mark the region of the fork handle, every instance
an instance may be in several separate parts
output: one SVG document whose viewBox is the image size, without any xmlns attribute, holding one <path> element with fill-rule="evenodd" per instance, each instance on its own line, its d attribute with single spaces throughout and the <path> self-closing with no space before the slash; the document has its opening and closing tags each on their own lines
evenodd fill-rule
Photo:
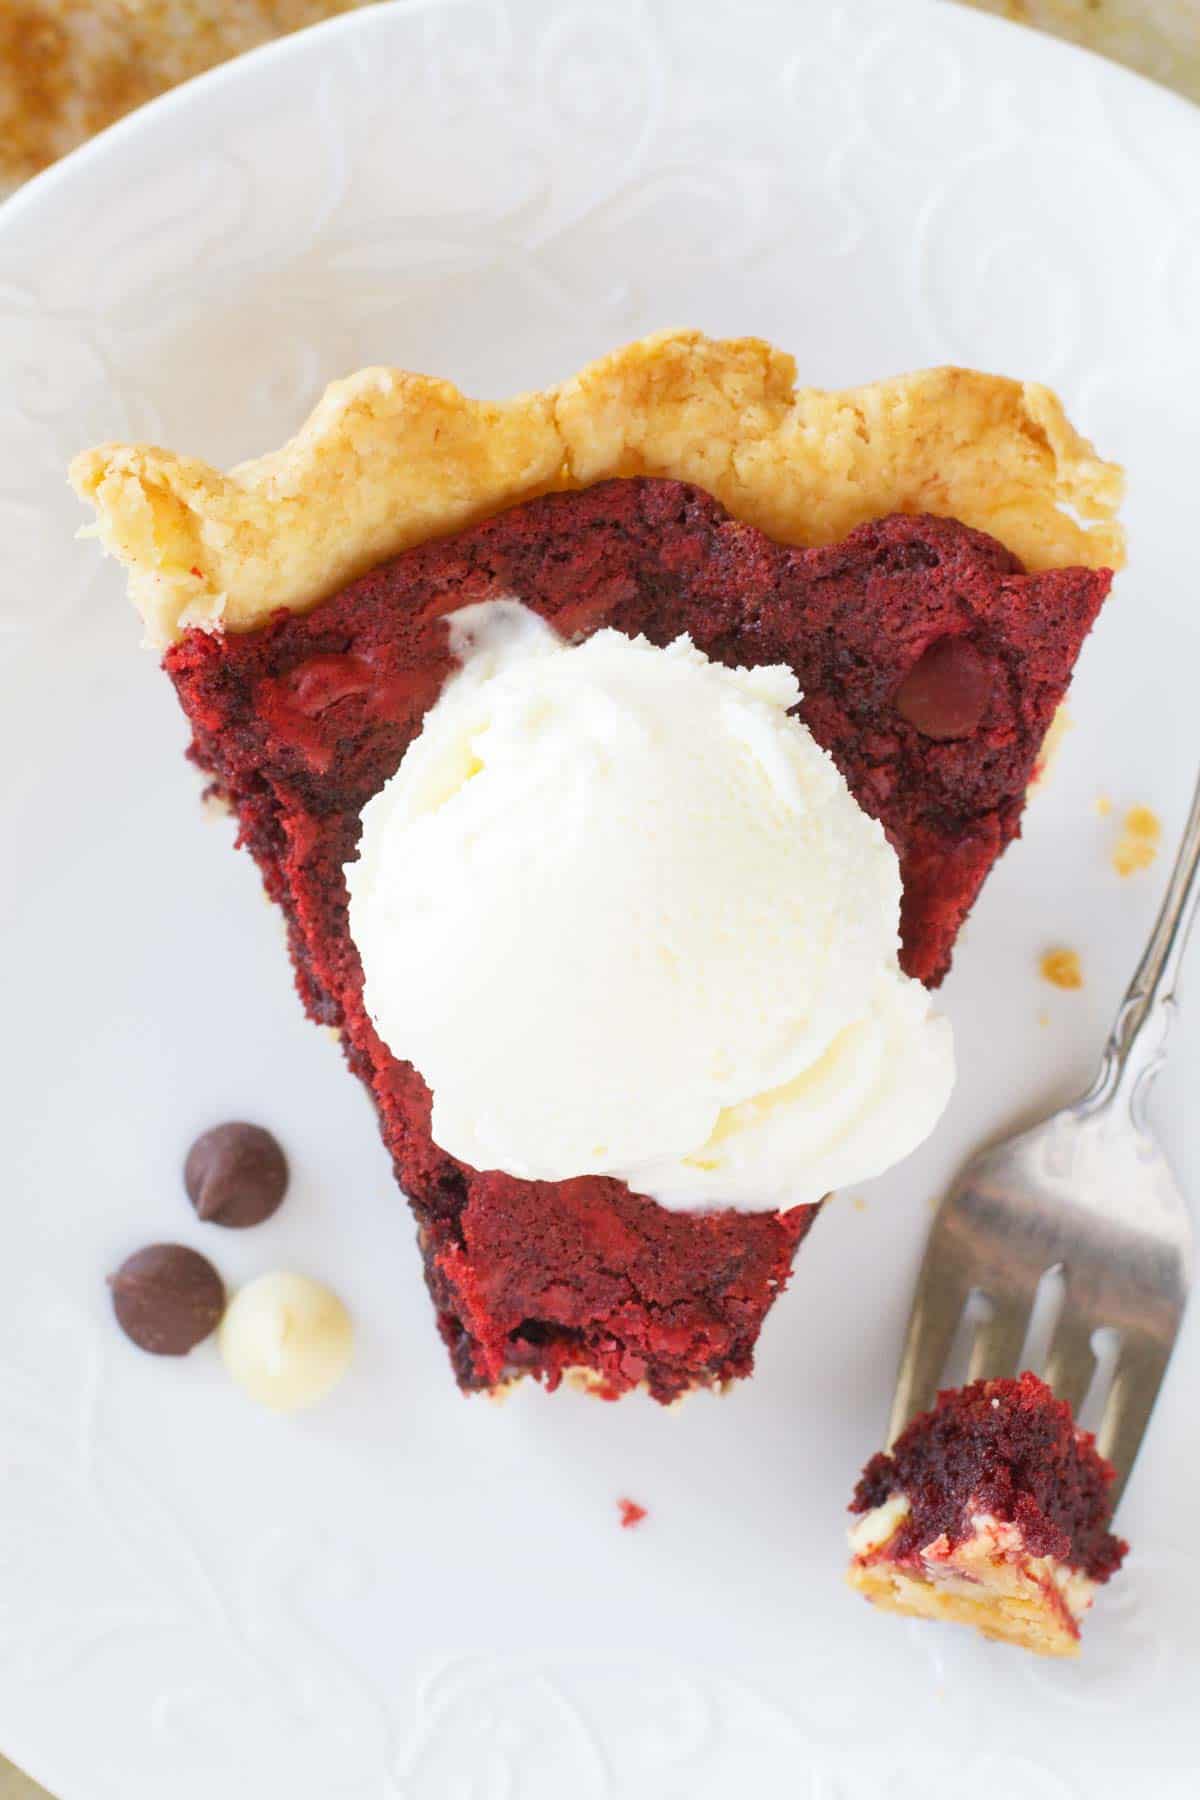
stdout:
<svg viewBox="0 0 1200 1800">
<path fill-rule="evenodd" d="M 1091 1113 L 1123 1097 L 1139 1130 L 1144 1126 L 1144 1108 L 1149 1087 L 1165 1058 L 1167 1040 L 1176 1009 L 1176 988 L 1190 930 L 1200 901 L 1200 784 L 1198 780 L 1181 844 L 1157 921 L 1119 1010 L 1094 1083 L 1079 1110 Z"/>
</svg>

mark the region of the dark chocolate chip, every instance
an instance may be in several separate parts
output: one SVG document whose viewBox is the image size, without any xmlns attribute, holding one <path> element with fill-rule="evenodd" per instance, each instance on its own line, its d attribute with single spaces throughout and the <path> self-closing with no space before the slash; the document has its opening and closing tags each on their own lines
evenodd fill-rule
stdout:
<svg viewBox="0 0 1200 1800">
<path fill-rule="evenodd" d="M 893 701 L 900 715 L 925 736 L 938 742 L 970 736 L 979 725 L 987 709 L 993 686 L 993 670 L 971 643 L 963 637 L 946 636 L 932 642 L 902 680 Z"/>
<path fill-rule="evenodd" d="M 154 1244 L 131 1255 L 109 1279 L 114 1311 L 121 1329 L 137 1346 L 155 1355 L 183 1356 L 214 1331 L 225 1311 L 225 1291 L 219 1274 L 206 1258 L 194 1250 L 178 1244 Z"/>
<path fill-rule="evenodd" d="M 200 1219 L 238 1229 L 255 1226 L 270 1217 L 282 1203 L 290 1174 L 284 1152 L 275 1138 L 262 1127 L 243 1122 L 230 1122 L 213 1127 L 194 1142 L 187 1156 L 183 1178 L 189 1198 Z"/>
</svg>

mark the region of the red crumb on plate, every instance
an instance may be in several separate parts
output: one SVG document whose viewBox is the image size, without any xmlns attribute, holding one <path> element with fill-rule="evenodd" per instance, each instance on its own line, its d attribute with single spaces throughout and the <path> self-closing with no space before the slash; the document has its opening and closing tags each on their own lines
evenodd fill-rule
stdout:
<svg viewBox="0 0 1200 1800">
<path fill-rule="evenodd" d="M 633 1528 L 639 1525 L 647 1516 L 647 1509 L 630 1499 L 622 1497 L 618 1502 L 621 1518 L 620 1524 L 623 1529 Z"/>
</svg>

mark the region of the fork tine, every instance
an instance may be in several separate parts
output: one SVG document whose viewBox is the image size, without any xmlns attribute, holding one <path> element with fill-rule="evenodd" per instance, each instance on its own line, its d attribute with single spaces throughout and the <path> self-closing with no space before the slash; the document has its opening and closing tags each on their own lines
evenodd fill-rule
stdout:
<svg viewBox="0 0 1200 1800">
<path fill-rule="evenodd" d="M 1169 1360 L 1171 1345 L 1141 1333 L 1125 1338 L 1121 1344 L 1111 1390 L 1097 1436 L 1099 1452 L 1114 1464 L 1117 1474 L 1112 1493 L 1115 1511 L 1137 1454 Z"/>
<path fill-rule="evenodd" d="M 1032 1299 L 1009 1293 L 999 1297 L 989 1294 L 992 1310 L 990 1318 L 979 1327 L 972 1349 L 967 1376 L 968 1381 L 1014 1376 L 1025 1340 L 1032 1311 Z"/>
<path fill-rule="evenodd" d="M 889 1447 L 915 1414 L 929 1409 L 934 1404 L 940 1378 L 971 1288 L 962 1278 L 957 1259 L 939 1254 L 939 1227 L 935 1224 L 915 1291 L 888 1428 Z"/>
<path fill-rule="evenodd" d="M 1068 1402 L 1074 1414 L 1078 1414 L 1094 1375 L 1095 1358 L 1091 1345 L 1092 1330 L 1072 1304 L 1069 1284 L 1054 1333 L 1046 1363 L 1044 1378 L 1057 1397 Z"/>
</svg>

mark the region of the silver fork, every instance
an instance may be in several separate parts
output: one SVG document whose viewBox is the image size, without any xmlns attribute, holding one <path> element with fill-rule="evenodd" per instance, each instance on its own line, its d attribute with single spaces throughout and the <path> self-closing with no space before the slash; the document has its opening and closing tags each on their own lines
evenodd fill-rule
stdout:
<svg viewBox="0 0 1200 1800">
<path fill-rule="evenodd" d="M 1192 1227 L 1182 1194 L 1146 1122 L 1146 1096 L 1163 1059 L 1176 1004 L 1175 989 L 1200 891 L 1200 783 L 1159 917 L 1116 1019 L 1095 1080 L 1085 1096 L 1030 1129 L 980 1153 L 970 1162 L 939 1207 L 919 1275 L 889 1424 L 889 1445 L 914 1415 L 932 1406 L 949 1353 L 977 1319 L 966 1378 L 1010 1376 L 1030 1365 L 1023 1358 L 1036 1301 L 1043 1328 L 1057 1287 L 1059 1302 L 1041 1374 L 1078 1415 L 1098 1368 L 1094 1340 L 1101 1330 L 1117 1337 L 1112 1379 L 1097 1428 L 1098 1448 L 1116 1465 L 1115 1507 L 1137 1455 L 1183 1315 L 1191 1277 Z"/>
</svg>

